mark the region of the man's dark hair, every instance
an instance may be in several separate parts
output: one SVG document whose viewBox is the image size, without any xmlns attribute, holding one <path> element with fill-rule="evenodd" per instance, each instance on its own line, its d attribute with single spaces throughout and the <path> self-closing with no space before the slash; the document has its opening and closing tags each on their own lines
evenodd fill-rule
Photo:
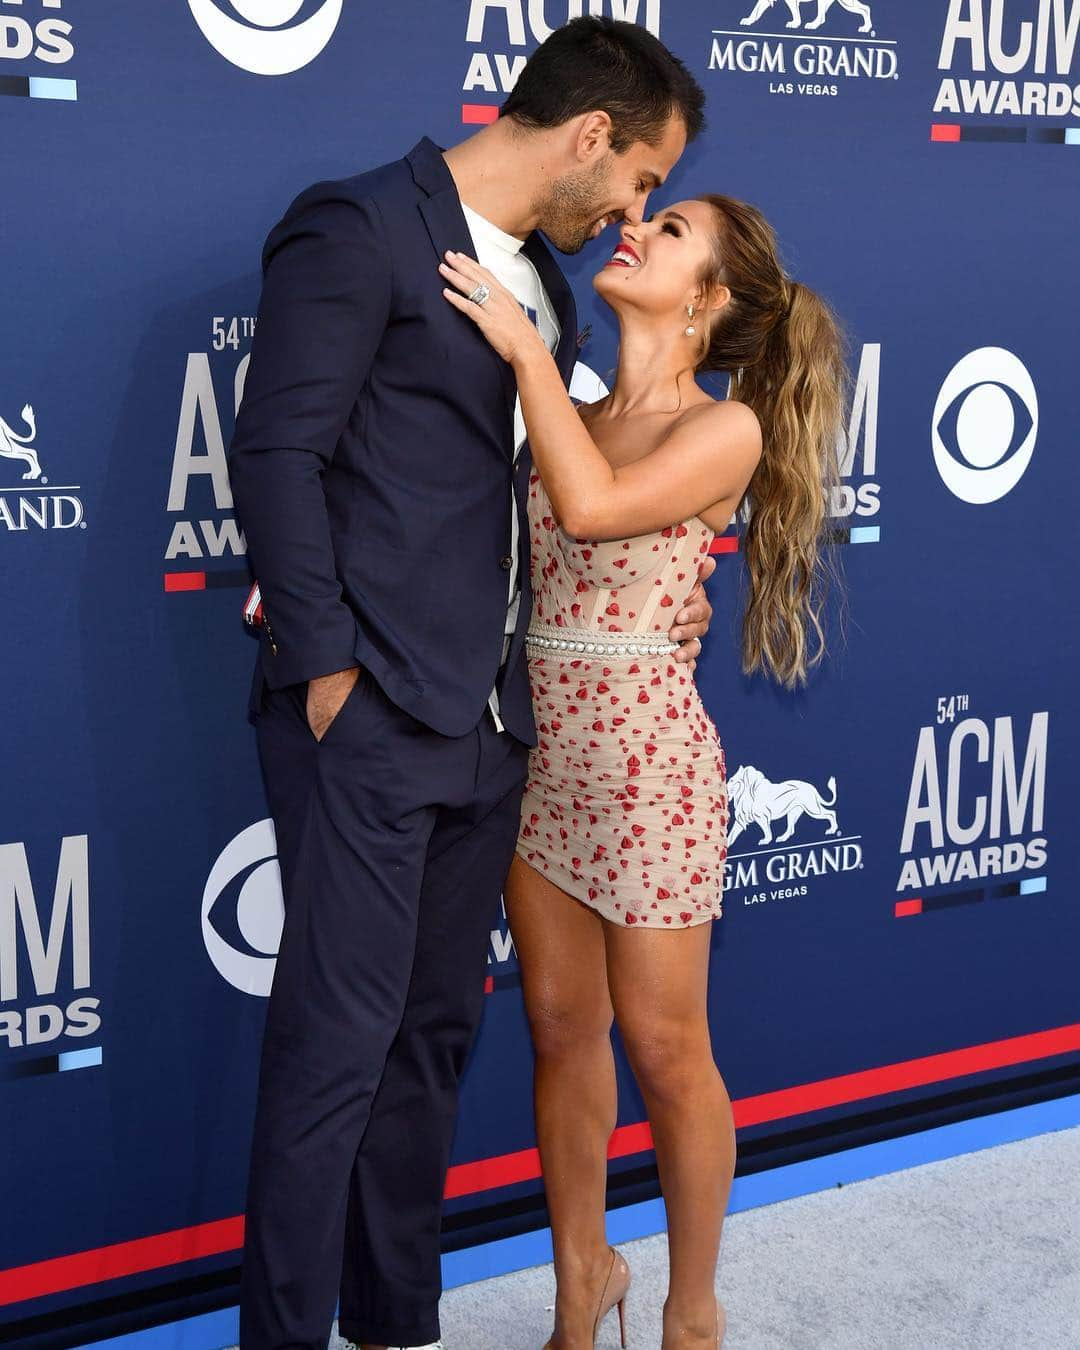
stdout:
<svg viewBox="0 0 1080 1350">
<path fill-rule="evenodd" d="M 621 154 L 637 141 L 658 145 L 673 113 L 684 120 L 688 142 L 704 129 L 704 92 L 686 66 L 645 29 L 631 22 L 584 15 L 555 30 L 533 53 L 499 112 L 532 129 L 556 127 L 588 111 L 605 110 L 613 120 L 610 141 L 613 152 Z"/>
</svg>

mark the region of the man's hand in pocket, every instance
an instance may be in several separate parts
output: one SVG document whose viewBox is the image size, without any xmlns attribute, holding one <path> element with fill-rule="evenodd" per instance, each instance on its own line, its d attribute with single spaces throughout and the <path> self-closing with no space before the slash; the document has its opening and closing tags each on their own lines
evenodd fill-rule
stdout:
<svg viewBox="0 0 1080 1350">
<path fill-rule="evenodd" d="M 359 676 L 359 667 L 354 667 L 312 679 L 307 683 L 306 713 L 309 726 L 316 739 L 321 740 L 344 704 Z"/>
</svg>

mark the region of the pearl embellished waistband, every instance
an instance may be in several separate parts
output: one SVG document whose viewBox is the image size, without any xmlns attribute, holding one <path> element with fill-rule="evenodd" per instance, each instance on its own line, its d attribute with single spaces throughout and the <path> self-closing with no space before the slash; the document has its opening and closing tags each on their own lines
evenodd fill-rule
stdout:
<svg viewBox="0 0 1080 1350">
<path fill-rule="evenodd" d="M 540 628 L 532 627 L 527 630 L 525 641 L 531 649 L 601 655 L 607 657 L 669 654 L 678 649 L 680 644 L 666 640 L 650 641 L 650 634 L 605 631 L 602 635 L 592 631 L 563 628 Z"/>
</svg>

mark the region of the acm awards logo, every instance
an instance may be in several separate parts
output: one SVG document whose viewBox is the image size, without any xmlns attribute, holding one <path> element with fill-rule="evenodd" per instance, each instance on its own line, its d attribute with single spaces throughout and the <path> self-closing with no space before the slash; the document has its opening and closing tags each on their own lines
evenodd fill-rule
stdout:
<svg viewBox="0 0 1080 1350">
<path fill-rule="evenodd" d="M 967 693 L 938 698 L 935 721 L 918 729 L 901 834 L 895 912 L 899 917 L 998 895 L 1026 894 L 1045 890 L 1048 841 L 1044 834 L 1048 711 L 983 718 L 968 714 L 972 700 Z M 742 765 L 728 780 L 731 813 L 724 894 L 741 892 L 746 906 L 808 896 L 814 878 L 856 870 L 862 866 L 861 836 L 841 833 L 836 779 L 830 776 L 823 794 L 813 783 L 796 778 L 774 783 L 754 766 Z M 730 850 L 736 839 L 753 828 L 753 849 L 739 853 Z"/>
<path fill-rule="evenodd" d="M 314 8 L 307 4 L 309 12 L 293 23 L 305 8 L 306 0 L 188 0 L 188 6 L 201 33 L 216 51 L 235 66 L 254 74 L 273 76 L 291 73 L 309 64 L 325 49 L 334 33 L 342 12 L 343 0 L 323 0 Z"/>
<path fill-rule="evenodd" d="M 559 26 L 587 12 L 641 25 L 655 36 L 660 37 L 660 0 L 587 0 L 528 0 L 469 0 L 465 41 L 471 47 L 482 48 L 471 53 L 462 87 L 464 93 L 482 91 L 489 94 L 508 94 L 513 88 L 527 59 L 526 52 L 507 52 L 505 48 L 525 48 L 540 44 Z"/>
<path fill-rule="evenodd" d="M 14 4 L 19 6 L 19 13 L 0 12 L 0 58 L 11 61 L 37 60 L 49 67 L 61 66 L 70 61 L 76 52 L 71 36 L 73 26 L 57 13 L 63 8 L 64 0 L 27 0 L 25 7 L 21 0 L 0 0 L 7 12 Z"/>
<path fill-rule="evenodd" d="M 1017 485 L 1031 461 L 1039 428 L 1039 408 L 1035 385 L 1028 371 L 1018 357 L 1001 347 L 984 347 L 968 353 L 948 372 L 939 392 L 930 422 L 934 463 L 945 486 L 960 500 L 980 506 L 1001 499 Z"/>
<path fill-rule="evenodd" d="M 1074 117 L 1080 115 L 1080 85 L 1073 76 L 1080 29 L 1080 0 L 963 0 L 949 0 L 938 58 L 938 69 L 946 73 L 939 85 L 932 111 L 1014 117 Z"/>
<path fill-rule="evenodd" d="M 728 779 L 730 820 L 723 894 L 743 893 L 743 905 L 750 906 L 807 896 L 816 878 L 846 873 L 863 867 L 861 835 L 843 833 L 839 820 L 836 776 L 829 775 L 824 794 L 813 782 L 800 779 L 772 780 L 757 766 L 742 764 Z M 746 852 L 732 853 L 732 845 L 745 833 Z"/>
<path fill-rule="evenodd" d="M 32 533 L 38 531 L 86 528 L 83 503 L 78 494 L 80 485 L 64 484 L 61 489 L 50 485 L 49 477 L 43 467 L 37 439 L 38 431 L 37 419 L 33 406 L 28 403 L 22 407 L 19 419 L 22 425 L 19 429 L 0 416 L 0 488 L 0 525 L 10 533 Z M 23 469 L 14 482 L 9 482 L 19 468 Z"/>
<path fill-rule="evenodd" d="M 769 95 L 835 97 L 849 80 L 892 81 L 899 80 L 898 44 L 894 39 L 880 36 L 873 19 L 871 5 L 860 0 L 785 0 L 782 11 L 774 0 L 758 0 L 738 20 L 738 27 L 714 28 L 707 69 L 729 75 L 767 76 Z M 780 31 L 781 13 L 787 16 Z"/>
<path fill-rule="evenodd" d="M 969 715 L 972 701 L 967 693 L 939 697 L 934 721 L 918 729 L 900 843 L 901 865 L 897 884 L 898 914 L 933 908 L 936 896 L 925 897 L 925 892 L 966 882 L 973 899 L 984 899 L 984 881 L 998 886 L 1013 879 L 1012 894 L 1045 889 L 1045 877 L 1032 877 L 1046 868 L 1048 840 L 1043 836 L 1049 715 L 1047 711 L 987 718 Z M 919 896 L 919 908 L 907 908 L 913 891 Z"/>
<path fill-rule="evenodd" d="M 269 997 L 284 923 L 284 905 L 273 820 L 266 818 L 253 823 L 228 842 L 212 866 L 203 891 L 200 913 L 201 930 L 206 952 L 219 975 L 234 988 L 255 997 Z M 488 964 L 496 976 L 516 970 L 516 958 L 503 907 L 497 927 L 491 931 Z"/>
<path fill-rule="evenodd" d="M 91 989 L 90 896 L 87 835 L 64 836 L 54 876 L 32 876 L 25 842 L 0 844 L 0 1044 L 10 1049 L 46 1045 L 55 1052 L 54 1043 L 65 1037 L 81 1039 L 95 1035 L 101 1028 L 100 999 L 83 991 Z"/>
<path fill-rule="evenodd" d="M 834 522 L 845 522 L 852 531 L 850 542 L 880 542 L 880 527 L 861 524 L 878 515 L 881 504 L 876 462 L 881 371 L 881 343 L 867 343 L 862 346 L 855 378 L 848 425 L 841 433 L 837 450 L 841 481 L 831 504 L 831 517 Z"/>
<path fill-rule="evenodd" d="M 238 352 L 241 345 L 250 343 L 256 320 L 251 316 L 213 316 L 209 350 L 187 352 L 181 393 L 166 510 L 178 517 L 172 525 L 165 552 L 166 562 L 245 556 L 246 541 L 235 517 L 221 413 L 222 400 L 234 417 L 242 398 L 250 351 L 233 364 L 228 354 Z M 214 372 L 225 389 L 219 394 Z M 212 368 L 211 353 L 219 353 Z"/>
</svg>

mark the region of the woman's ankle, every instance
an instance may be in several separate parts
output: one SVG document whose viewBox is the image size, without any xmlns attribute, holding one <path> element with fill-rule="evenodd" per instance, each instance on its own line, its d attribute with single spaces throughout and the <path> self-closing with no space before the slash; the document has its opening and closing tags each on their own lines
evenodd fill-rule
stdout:
<svg viewBox="0 0 1080 1350">
<path fill-rule="evenodd" d="M 690 1342 L 700 1339 L 711 1345 L 716 1332 L 718 1300 L 712 1291 L 703 1296 L 673 1300 L 669 1297 L 663 1308 L 663 1324 L 666 1332 L 681 1332 Z"/>
<path fill-rule="evenodd" d="M 611 1263 L 611 1248 L 606 1238 L 582 1244 L 576 1244 L 571 1248 L 560 1249 L 556 1254 L 554 1263 L 557 1279 L 561 1282 L 578 1282 L 595 1278 L 599 1271 L 606 1275 Z"/>
</svg>

